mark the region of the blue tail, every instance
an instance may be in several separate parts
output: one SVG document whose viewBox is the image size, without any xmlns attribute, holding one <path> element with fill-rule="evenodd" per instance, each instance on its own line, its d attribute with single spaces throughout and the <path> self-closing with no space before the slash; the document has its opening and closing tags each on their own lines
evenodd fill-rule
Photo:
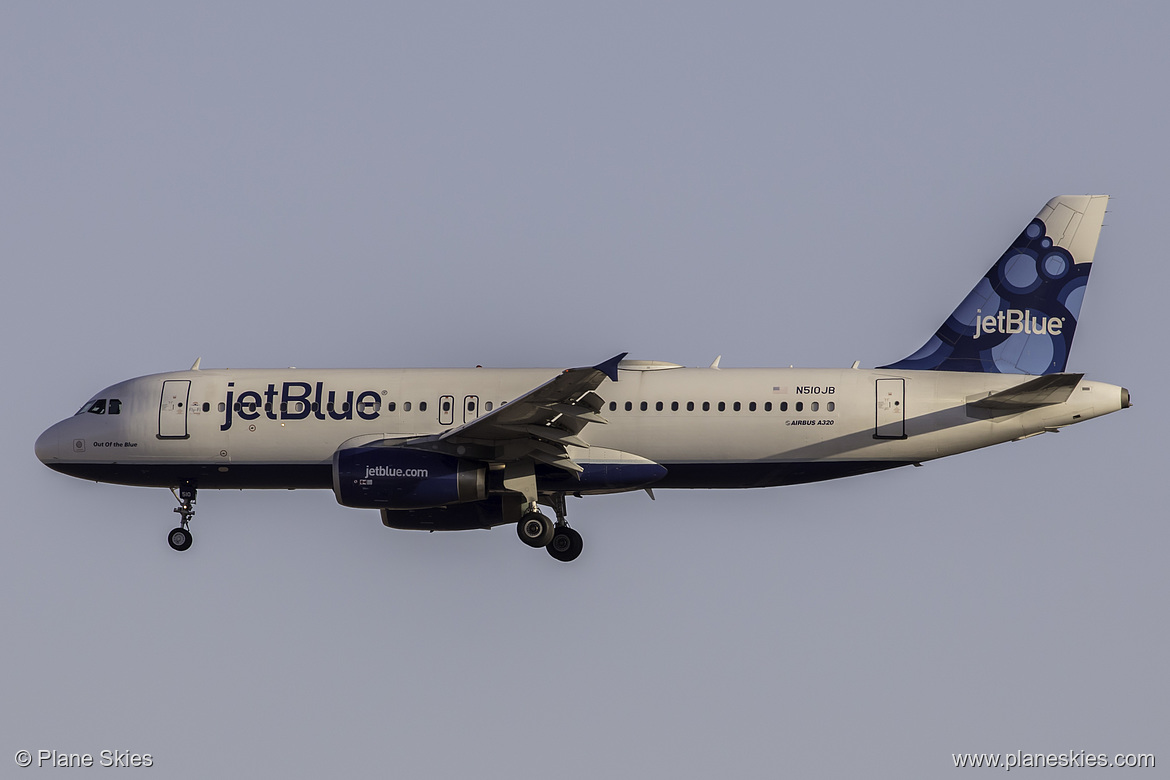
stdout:
<svg viewBox="0 0 1170 780">
<path fill-rule="evenodd" d="M 1107 204 L 1108 196 L 1059 196 L 1049 201 L 926 344 L 907 358 L 880 368 L 903 370 L 932 370 L 1039 375 L 1064 373 Z"/>
</svg>

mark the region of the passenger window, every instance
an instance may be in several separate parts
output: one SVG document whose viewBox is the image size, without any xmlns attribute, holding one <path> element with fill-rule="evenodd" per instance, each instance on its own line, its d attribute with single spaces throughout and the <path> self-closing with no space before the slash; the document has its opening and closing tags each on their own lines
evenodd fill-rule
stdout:
<svg viewBox="0 0 1170 780">
<path fill-rule="evenodd" d="M 687 404 L 687 411 L 694 411 L 695 406 L 693 401 L 688 401 Z"/>
<path fill-rule="evenodd" d="M 772 402 L 768 401 L 770 402 L 765 402 L 764 409 L 765 412 L 771 412 L 773 407 Z"/>
<path fill-rule="evenodd" d="M 705 400 L 702 404 L 702 411 L 706 411 L 705 412 L 710 410 L 710 403 L 706 401 Z"/>
<path fill-rule="evenodd" d="M 780 411 L 783 412 L 787 412 L 788 410 L 788 404 L 785 400 L 780 403 Z"/>
<path fill-rule="evenodd" d="M 673 401 L 671 405 L 671 410 L 674 411 L 678 411 L 679 409 L 679 402 L 675 401 Z"/>
<path fill-rule="evenodd" d="M 741 410 L 741 403 L 737 401 L 738 402 L 734 402 L 733 406 L 733 410 L 737 412 Z"/>
<path fill-rule="evenodd" d="M 720 401 L 718 404 L 718 411 L 722 412 L 726 410 L 726 406 L 725 402 Z"/>
<path fill-rule="evenodd" d="M 609 402 L 609 407 L 610 411 L 616 411 L 617 409 L 617 403 L 613 401 Z"/>
<path fill-rule="evenodd" d="M 380 399 L 375 398 L 374 400 L 364 400 L 359 403 L 358 407 L 359 414 L 372 414 L 377 413 L 380 409 Z"/>
<path fill-rule="evenodd" d="M 286 413 L 288 410 L 288 406 L 287 402 L 281 402 L 279 407 L 281 413 Z M 270 405 L 266 405 L 266 411 L 270 409 Z"/>
<path fill-rule="evenodd" d="M 490 400 L 485 403 L 485 410 L 490 412 L 493 408 L 493 404 Z"/>
<path fill-rule="evenodd" d="M 202 405 L 203 412 L 210 412 L 210 403 L 205 401 Z M 120 411 L 120 402 L 111 402 L 118 404 L 118 408 Z M 118 411 L 114 411 L 112 408 L 111 413 L 118 413 Z"/>
<path fill-rule="evenodd" d="M 218 405 L 218 411 L 222 413 L 226 411 L 226 406 L 224 402 L 220 402 Z"/>
<path fill-rule="evenodd" d="M 451 403 L 448 401 L 443 401 L 441 407 L 443 412 L 449 412 L 451 409 Z"/>
<path fill-rule="evenodd" d="M 393 401 L 389 401 L 387 404 L 387 410 L 390 412 L 394 412 L 396 409 L 396 403 Z"/>
<path fill-rule="evenodd" d="M 624 408 L 626 412 L 632 411 L 633 405 L 632 407 L 632 402 L 628 401 L 626 402 L 625 403 Z"/>
<path fill-rule="evenodd" d="M 108 413 L 112 415 L 115 414 L 120 414 L 121 402 L 119 399 L 110 399 L 108 407 Z M 209 404 L 204 404 L 204 406 L 209 408 Z M 208 409 L 203 410 L 207 411 Z"/>
<path fill-rule="evenodd" d="M 803 411 L 803 402 L 798 401 L 795 405 L 795 411 L 799 412 Z"/>
<path fill-rule="evenodd" d="M 106 399 L 100 399 L 94 401 L 87 410 L 89 413 L 101 415 L 101 414 L 105 414 L 106 408 Z"/>
<path fill-rule="evenodd" d="M 813 402 L 811 403 L 810 408 L 813 412 L 819 411 L 819 402 Z"/>
<path fill-rule="evenodd" d="M 656 411 L 663 411 L 664 406 L 662 401 L 658 401 L 656 404 Z"/>
<path fill-rule="evenodd" d="M 419 411 L 424 412 L 427 410 L 427 402 L 425 401 L 420 401 L 419 404 Z"/>
<path fill-rule="evenodd" d="M 403 409 L 406 413 L 411 411 L 411 402 L 407 401 L 403 403 Z"/>
<path fill-rule="evenodd" d="M 648 407 L 648 403 L 646 401 L 642 401 L 640 404 L 640 410 L 643 411 L 647 411 Z"/>
<path fill-rule="evenodd" d="M 757 410 L 757 405 L 755 401 L 749 403 L 749 411 L 754 412 Z"/>
<path fill-rule="evenodd" d="M 831 401 L 827 402 L 826 409 L 830 412 L 835 411 L 835 403 Z"/>
</svg>

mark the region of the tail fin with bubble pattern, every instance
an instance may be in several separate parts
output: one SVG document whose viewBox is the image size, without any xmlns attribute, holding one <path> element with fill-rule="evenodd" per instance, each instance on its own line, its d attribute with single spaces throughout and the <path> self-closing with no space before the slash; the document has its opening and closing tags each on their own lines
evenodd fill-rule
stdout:
<svg viewBox="0 0 1170 780">
<path fill-rule="evenodd" d="M 1038 375 L 1059 373 L 1065 370 L 1109 196 L 1060 196 L 1053 198 L 1025 228 L 973 290 L 923 347 L 905 359 L 880 368 L 904 370 L 937 370 Z"/>
</svg>

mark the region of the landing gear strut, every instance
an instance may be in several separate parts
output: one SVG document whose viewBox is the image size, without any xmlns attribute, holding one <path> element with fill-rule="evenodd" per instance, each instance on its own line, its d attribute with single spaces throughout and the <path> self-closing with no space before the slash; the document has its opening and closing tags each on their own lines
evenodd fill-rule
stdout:
<svg viewBox="0 0 1170 780">
<path fill-rule="evenodd" d="M 544 547 L 554 559 L 565 562 L 574 560 L 580 555 L 583 545 L 580 534 L 568 527 L 566 518 L 565 493 L 539 494 L 532 460 L 506 464 L 504 469 L 503 488 L 512 503 L 512 511 L 519 515 L 517 533 L 522 542 L 532 547 Z M 545 504 L 553 510 L 557 518 L 555 523 L 546 516 L 538 511 L 538 504 Z"/>
<path fill-rule="evenodd" d="M 192 544 L 192 537 L 189 528 L 189 523 L 195 512 L 194 507 L 196 500 L 196 489 L 193 482 L 183 482 L 177 491 L 173 488 L 171 489 L 180 505 L 172 510 L 180 515 L 180 526 L 171 530 L 168 536 L 168 541 L 173 550 L 180 551 L 186 551 Z"/>
<path fill-rule="evenodd" d="M 575 560 L 583 550 L 583 541 L 581 535 L 576 531 L 568 526 L 566 519 L 565 494 L 559 493 L 550 497 L 549 503 L 557 517 L 556 524 L 553 535 L 546 548 L 551 557 L 559 561 L 568 562 Z"/>
</svg>

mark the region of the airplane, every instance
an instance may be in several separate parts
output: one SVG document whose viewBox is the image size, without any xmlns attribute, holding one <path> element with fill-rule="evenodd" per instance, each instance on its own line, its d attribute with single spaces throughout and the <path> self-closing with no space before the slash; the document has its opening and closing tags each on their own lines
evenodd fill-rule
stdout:
<svg viewBox="0 0 1170 780">
<path fill-rule="evenodd" d="M 922 348 L 902 360 L 873 368 L 720 368 L 718 358 L 705 369 L 617 356 L 593 366 L 567 369 L 200 369 L 141 376 L 105 388 L 36 439 L 35 454 L 45 465 L 66 475 L 99 482 L 171 488 L 181 522 L 167 537 L 173 550 L 188 550 L 197 489 L 330 489 L 345 507 L 378 509 L 385 527 L 434 531 L 516 526 L 519 539 L 561 561 L 574 561 L 584 548 L 581 535 L 566 521 L 566 497 L 670 488 L 748 488 L 791 485 L 882 471 L 1049 432 L 1131 406 L 1129 390 L 1065 371 L 1106 208 L 1108 196 L 1058 196 L 1045 205 Z"/>
</svg>

